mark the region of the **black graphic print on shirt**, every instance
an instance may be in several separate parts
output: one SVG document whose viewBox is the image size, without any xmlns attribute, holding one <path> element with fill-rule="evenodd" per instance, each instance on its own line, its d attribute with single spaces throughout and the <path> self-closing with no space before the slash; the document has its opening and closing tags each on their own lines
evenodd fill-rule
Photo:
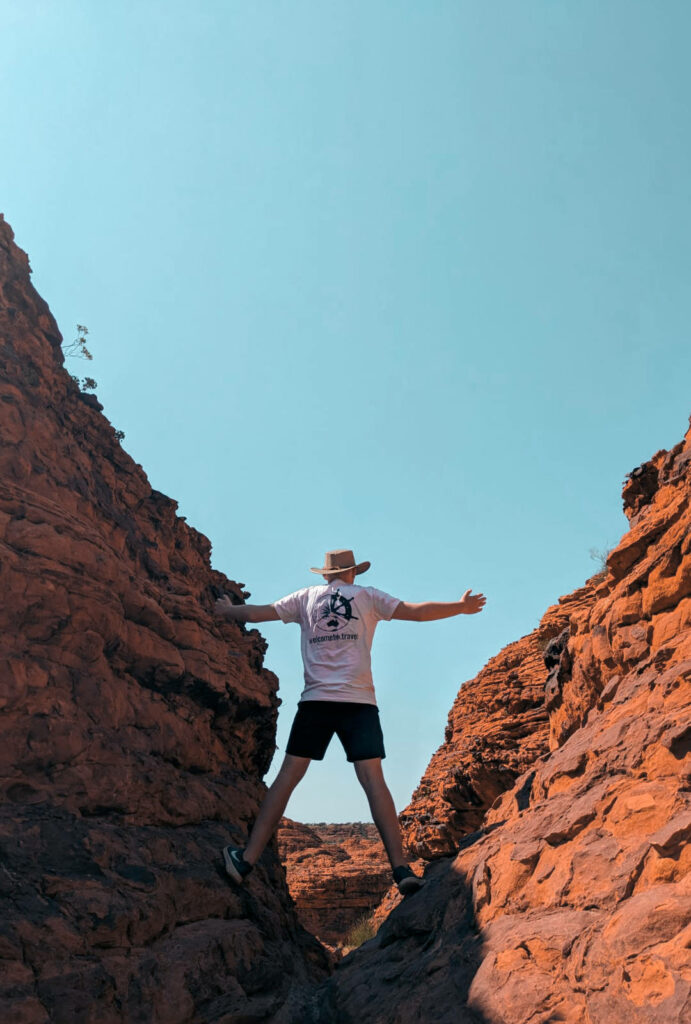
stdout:
<svg viewBox="0 0 691 1024">
<path fill-rule="evenodd" d="M 333 593 L 329 594 L 320 606 L 316 627 L 321 632 L 333 634 L 337 631 L 350 626 L 351 620 L 357 620 L 358 616 L 354 615 L 352 607 L 353 599 L 349 599 L 341 594 L 339 589 Z"/>
</svg>

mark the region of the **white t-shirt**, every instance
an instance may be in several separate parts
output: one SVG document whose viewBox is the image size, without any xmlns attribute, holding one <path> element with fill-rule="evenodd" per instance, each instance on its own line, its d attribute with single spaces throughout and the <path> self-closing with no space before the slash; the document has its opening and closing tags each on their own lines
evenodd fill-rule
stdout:
<svg viewBox="0 0 691 1024">
<path fill-rule="evenodd" d="M 299 623 L 301 627 L 301 643 L 305 685 L 299 701 L 320 700 L 348 701 L 376 705 L 371 669 L 370 651 L 375 628 L 379 620 L 390 620 L 400 600 L 372 587 L 363 587 L 338 580 L 333 582 L 300 589 L 272 603 L 284 623 Z"/>
</svg>

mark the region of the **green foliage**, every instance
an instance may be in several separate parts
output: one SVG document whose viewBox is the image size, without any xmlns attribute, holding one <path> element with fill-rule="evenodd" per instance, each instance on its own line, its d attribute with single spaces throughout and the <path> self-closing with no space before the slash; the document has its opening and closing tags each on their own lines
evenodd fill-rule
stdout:
<svg viewBox="0 0 691 1024">
<path fill-rule="evenodd" d="M 366 914 L 356 920 L 348 932 L 344 940 L 344 946 L 354 948 L 359 946 L 370 939 L 376 934 L 376 930 L 372 922 L 370 915 Z"/>
</svg>

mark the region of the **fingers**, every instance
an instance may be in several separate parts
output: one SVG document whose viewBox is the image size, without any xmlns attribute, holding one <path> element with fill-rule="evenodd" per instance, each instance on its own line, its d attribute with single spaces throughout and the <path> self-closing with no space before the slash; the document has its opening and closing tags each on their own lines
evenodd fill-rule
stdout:
<svg viewBox="0 0 691 1024">
<path fill-rule="evenodd" d="M 475 613 L 479 612 L 484 608 L 486 601 L 485 596 L 481 593 L 473 595 L 470 588 L 464 593 L 461 600 L 467 607 L 467 611 L 470 613 Z"/>
</svg>

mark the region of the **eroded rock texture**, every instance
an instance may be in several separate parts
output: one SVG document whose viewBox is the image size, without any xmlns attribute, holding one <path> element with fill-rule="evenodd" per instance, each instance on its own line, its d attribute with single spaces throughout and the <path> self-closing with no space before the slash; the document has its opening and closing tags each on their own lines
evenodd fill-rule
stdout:
<svg viewBox="0 0 691 1024">
<path fill-rule="evenodd" d="M 261 666 L 265 644 L 258 633 L 212 619 L 212 584 L 243 600 L 241 587 L 210 568 L 210 542 L 176 515 L 176 502 L 150 487 L 144 471 L 123 451 L 95 396 L 82 395 L 63 366 L 60 333 L 48 309 L 30 283 L 28 261 L 0 217 L 0 793 L 0 1020 L 21 1024 L 234 1022 L 265 1019 L 289 1004 L 300 986 L 325 975 L 325 952 L 297 921 L 274 844 L 242 890 L 235 890 L 221 871 L 221 845 L 244 837 L 265 789 L 261 781 L 274 752 L 277 680 Z"/>
<path fill-rule="evenodd" d="M 304 926 L 321 940 L 333 947 L 342 947 L 350 929 L 357 921 L 374 910 L 389 887 L 391 880 L 391 869 L 376 826 L 370 823 L 318 824 L 303 824 L 284 818 L 277 834 L 279 852 L 285 865 L 289 890 L 296 904 L 299 917 Z"/>
<path fill-rule="evenodd" d="M 344 959 L 299 1020 L 317 1022 L 481 1024 L 686 1024 L 691 1018 L 691 567 L 691 429 L 682 442 L 635 470 L 624 486 L 624 504 L 631 528 L 608 557 L 608 573 L 549 610 L 538 631 L 547 637 L 542 683 L 546 692 L 546 715 L 539 707 L 539 662 L 536 655 L 524 673 L 536 725 L 533 763 L 521 742 L 511 770 L 525 768 L 482 817 L 486 754 L 481 747 L 474 765 L 469 738 L 458 743 L 460 770 L 481 798 L 474 821 L 481 826 L 460 840 L 450 856 L 435 859 L 426 869 L 427 887 L 391 910 L 374 938 Z M 422 786 L 407 813 L 408 832 L 429 857 L 449 848 L 471 816 L 459 787 L 461 810 L 430 782 L 428 820 Z M 454 709 L 472 708 L 468 729 L 491 728 L 500 743 L 506 735 L 496 703 L 485 716 L 478 707 L 481 689 L 477 679 L 465 706 L 460 695 Z M 516 644 L 490 662 L 498 694 L 516 668 Z M 453 777 L 454 759 L 447 740 L 446 761 L 437 756 L 440 779 Z M 521 713 L 506 707 L 509 733 Z M 531 637 L 519 642 L 530 652 Z"/>
<path fill-rule="evenodd" d="M 568 626 L 572 615 L 590 609 L 595 599 L 595 584 L 590 584 L 563 598 L 546 612 L 536 630 L 511 644 L 490 660 L 475 678 L 463 684 L 449 714 L 444 742 L 434 755 L 409 804 L 399 816 L 406 845 L 412 856 L 429 860 L 455 852 L 461 838 L 479 827 L 488 809 L 501 793 L 512 786 L 519 775 L 549 749 L 549 720 L 545 702 L 545 660 L 553 649 L 559 650 L 559 638 Z"/>
</svg>

